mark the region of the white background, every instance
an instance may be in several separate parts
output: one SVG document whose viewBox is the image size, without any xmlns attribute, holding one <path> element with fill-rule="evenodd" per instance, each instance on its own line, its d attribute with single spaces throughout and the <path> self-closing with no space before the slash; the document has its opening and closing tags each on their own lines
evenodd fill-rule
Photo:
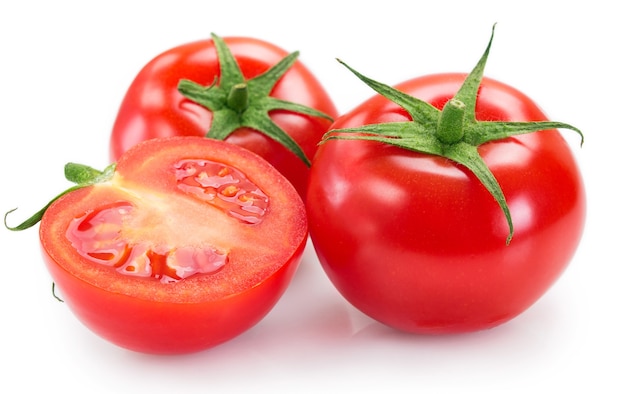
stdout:
<svg viewBox="0 0 626 394">
<path fill-rule="evenodd" d="M 588 219 L 582 244 L 567 271 L 550 291 L 526 313 L 497 329 L 466 335 L 437 337 L 404 335 L 386 328 L 357 312 L 340 297 L 323 274 L 310 245 L 292 284 L 277 306 L 262 322 L 242 336 L 209 351 L 178 357 L 147 356 L 122 350 L 99 339 L 78 322 L 64 304 L 54 301 L 50 291 L 51 280 L 39 256 L 37 228 L 19 234 L 0 229 L 1 261 L 0 384 L 12 393 L 42 392 L 135 393 L 321 392 L 357 392 L 366 390 L 393 393 L 536 393 L 568 392 L 623 393 L 626 352 L 624 226 L 623 191 L 617 187 L 625 181 L 622 147 L 626 142 L 624 99 L 626 65 L 623 59 L 626 31 L 619 2 L 481 1 L 379 1 L 375 2 L 215 1 L 70 2 L 59 0 L 4 2 L 0 6 L 0 212 L 19 206 L 22 215 L 35 211 L 67 185 L 61 170 L 66 162 L 75 161 L 102 168 L 108 163 L 108 136 L 120 102 L 133 77 L 145 63 L 166 49 L 216 33 L 221 36 L 248 35 L 268 40 L 290 51 L 301 50 L 300 59 L 320 78 L 343 113 L 374 93 L 334 60 L 337 56 L 367 75 L 390 84 L 431 72 L 471 70 L 482 53 L 494 22 L 499 23 L 485 74 L 517 87 L 536 100 L 553 119 L 573 124 L 585 131 L 586 143 L 582 148 L 566 133 L 584 174 L 588 196 Z"/>
</svg>

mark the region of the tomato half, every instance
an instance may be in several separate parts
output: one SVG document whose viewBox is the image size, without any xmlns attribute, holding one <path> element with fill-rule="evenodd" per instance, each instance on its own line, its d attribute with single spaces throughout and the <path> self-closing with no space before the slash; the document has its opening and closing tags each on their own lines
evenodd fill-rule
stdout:
<svg viewBox="0 0 626 394">
<path fill-rule="evenodd" d="M 167 50 L 150 61 L 138 74 L 126 92 L 113 127 L 110 143 L 110 157 L 114 162 L 128 149 L 143 140 L 168 136 L 206 136 L 213 121 L 213 112 L 181 94 L 178 89 L 179 82 L 184 79 L 209 87 L 223 77 L 220 73 L 220 62 L 214 40 L 207 39 L 181 45 Z M 284 146 L 268 136 L 248 127 L 242 127 L 224 139 L 229 142 L 245 147 L 263 157 L 279 170 L 296 188 L 304 198 L 309 168 L 305 163 Z M 333 118 L 337 116 L 337 111 L 330 97 L 316 77 L 300 61 L 296 61 L 277 82 L 269 95 L 273 98 L 292 102 L 318 110 Z M 245 80 L 259 76 L 283 59 L 288 53 L 275 45 L 258 39 L 246 37 L 225 37 L 223 40 L 232 54 Z M 331 123 L 329 119 L 281 110 L 269 111 L 270 119 L 297 143 L 309 160 L 313 157 L 320 139 Z M 250 97 L 258 93 L 250 91 Z"/>
<path fill-rule="evenodd" d="M 392 327 L 415 333 L 448 333 L 472 331 L 494 327 L 520 314 L 540 298 L 562 273 L 572 257 L 582 236 L 585 213 L 585 195 L 580 171 L 566 140 L 554 129 L 516 136 L 479 145 L 478 152 L 499 183 L 508 202 L 516 233 L 508 246 L 505 242 L 509 229 L 503 213 L 494 198 L 467 168 L 445 158 L 411 151 L 376 141 L 356 140 L 331 140 L 321 145 L 313 161 L 307 201 L 311 237 L 323 268 L 343 296 L 364 313 Z M 517 89 L 484 77 L 477 96 L 476 119 L 488 121 L 540 121 L 548 119 L 533 101 Z M 331 129 L 342 129 L 377 123 L 405 122 L 411 118 L 403 108 L 378 94 L 336 120 Z M 466 74 L 439 74 L 412 79 L 396 86 L 398 90 L 442 108 L 458 91 Z"/>
<path fill-rule="evenodd" d="M 81 321 L 98 335 L 122 347 L 141 352 L 162 354 L 194 352 L 214 346 L 240 334 L 254 325 L 268 313 L 287 287 L 299 263 L 307 237 L 307 223 L 304 205 L 293 186 L 265 160 L 240 147 L 220 141 L 198 137 L 174 137 L 163 139 L 154 139 L 138 144 L 121 157 L 111 180 L 69 192 L 54 202 L 43 215 L 40 228 L 40 239 L 47 266 L 66 303 Z"/>
</svg>

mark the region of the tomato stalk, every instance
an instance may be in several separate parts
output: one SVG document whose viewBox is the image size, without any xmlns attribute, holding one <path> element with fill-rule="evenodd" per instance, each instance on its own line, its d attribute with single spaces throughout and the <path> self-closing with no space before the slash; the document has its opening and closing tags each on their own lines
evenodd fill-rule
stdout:
<svg viewBox="0 0 626 394">
<path fill-rule="evenodd" d="M 321 144 L 336 139 L 348 140 L 353 139 L 377 141 L 422 153 L 444 157 L 468 168 L 491 194 L 499 205 L 507 221 L 509 232 L 506 243 L 510 243 L 514 233 L 513 223 L 506 199 L 498 182 L 478 152 L 478 146 L 487 142 L 499 140 L 518 135 L 544 130 L 561 128 L 573 130 L 581 136 L 581 146 L 585 138 L 579 129 L 566 123 L 549 121 L 521 122 L 476 121 L 476 102 L 486 63 L 494 36 L 495 28 L 494 24 L 488 45 L 474 69 L 470 72 L 453 98 L 440 110 L 428 103 L 361 74 L 342 61 L 336 59 L 361 80 L 378 93 L 405 109 L 411 117 L 412 121 L 374 124 L 365 125 L 361 127 L 329 130 L 322 139 Z"/>
<path fill-rule="evenodd" d="M 296 103 L 277 99 L 269 95 L 280 79 L 296 62 L 299 52 L 293 52 L 262 74 L 246 81 L 240 68 L 231 52 L 223 40 L 216 35 L 212 34 L 220 65 L 220 77 L 218 82 L 206 87 L 186 79 L 179 80 L 178 90 L 183 96 L 208 109 L 213 113 L 213 118 L 206 137 L 215 139 L 223 140 L 239 128 L 250 128 L 262 133 L 283 145 L 303 161 L 309 167 L 310 161 L 300 146 L 282 129 L 270 118 L 269 113 L 274 110 L 284 110 L 315 117 L 319 117 L 333 121 L 330 116 L 313 108 Z"/>
<path fill-rule="evenodd" d="M 110 180 L 114 176 L 116 164 L 111 164 L 102 171 L 97 170 L 91 167 L 85 165 L 74 163 L 67 163 L 64 168 L 65 176 L 68 181 L 75 183 L 75 185 L 62 192 L 49 201 L 45 206 L 19 225 L 12 227 L 7 224 L 7 216 L 18 209 L 15 208 L 5 213 L 4 218 L 4 224 L 6 228 L 12 231 L 20 231 L 25 230 L 37 224 L 42 218 L 47 209 L 57 200 L 70 192 L 81 188 Z"/>
<path fill-rule="evenodd" d="M 445 104 L 440 115 L 435 134 L 438 139 L 444 143 L 451 144 L 457 143 L 462 139 L 464 132 L 463 127 L 463 123 L 465 112 L 465 105 L 462 101 L 453 98 Z"/>
<path fill-rule="evenodd" d="M 227 98 L 227 103 L 230 108 L 236 112 L 240 114 L 248 108 L 249 102 L 249 96 L 248 87 L 246 83 L 240 83 L 233 86 L 230 91 Z"/>
</svg>

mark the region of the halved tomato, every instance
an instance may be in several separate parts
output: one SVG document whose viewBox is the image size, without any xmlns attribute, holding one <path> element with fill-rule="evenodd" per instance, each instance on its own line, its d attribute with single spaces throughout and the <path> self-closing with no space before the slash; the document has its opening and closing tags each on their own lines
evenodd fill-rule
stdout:
<svg viewBox="0 0 626 394">
<path fill-rule="evenodd" d="M 104 181 L 71 191 L 52 203 L 43 216 L 40 228 L 40 237 L 46 264 L 63 298 L 82 323 L 102 337 L 122 347 L 140 352 L 165 354 L 194 352 L 211 347 L 237 336 L 257 323 L 268 313 L 286 289 L 299 263 L 307 238 L 307 222 L 303 202 L 294 188 L 279 172 L 259 156 L 233 144 L 200 137 L 175 137 L 149 140 L 134 147 L 121 157 L 112 176 Z"/>
</svg>

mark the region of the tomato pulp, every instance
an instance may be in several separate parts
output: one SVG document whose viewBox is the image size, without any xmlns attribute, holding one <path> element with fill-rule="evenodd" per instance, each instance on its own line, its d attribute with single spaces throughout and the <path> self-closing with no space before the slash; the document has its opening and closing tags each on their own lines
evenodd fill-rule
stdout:
<svg viewBox="0 0 626 394">
<path fill-rule="evenodd" d="M 503 213 L 494 198 L 468 169 L 445 158 L 411 151 L 376 141 L 356 140 L 332 140 L 321 145 L 313 161 L 307 200 L 311 238 L 325 272 L 343 296 L 364 313 L 392 327 L 413 333 L 451 333 L 472 331 L 494 327 L 515 317 L 535 303 L 560 276 L 571 259 L 582 236 L 585 214 L 585 192 L 580 172 L 567 142 L 557 130 L 546 130 L 485 143 L 478 147 L 478 152 L 498 181 L 507 199 L 516 233 L 508 246 L 505 241 L 509 232 Z M 485 77 L 477 96 L 476 119 L 488 121 L 540 121 L 548 119 L 533 101 L 517 89 Z M 411 118 L 401 107 L 378 94 L 336 120 L 330 129 L 341 129 L 377 123 L 405 122 Z M 438 74 L 412 79 L 396 86 L 401 91 L 430 103 L 440 109 L 454 96 L 464 80 L 466 74 Z"/>
<path fill-rule="evenodd" d="M 67 193 L 49 207 L 41 220 L 40 237 L 46 264 L 64 300 L 83 324 L 102 337 L 122 347 L 140 352 L 161 354 L 186 353 L 207 349 L 239 335 L 254 325 L 268 313 L 286 289 L 299 263 L 307 238 L 307 221 L 303 203 L 293 186 L 265 160 L 242 148 L 225 142 L 198 137 L 173 137 L 146 141 L 132 148 L 121 157 L 110 180 Z"/>
</svg>

